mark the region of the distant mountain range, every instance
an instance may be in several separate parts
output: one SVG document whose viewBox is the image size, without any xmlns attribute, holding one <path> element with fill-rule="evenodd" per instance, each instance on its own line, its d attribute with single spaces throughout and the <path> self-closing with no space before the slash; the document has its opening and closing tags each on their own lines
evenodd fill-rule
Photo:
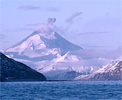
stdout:
<svg viewBox="0 0 122 100">
<path fill-rule="evenodd" d="M 30 68 L 24 64 L 14 60 L 5 56 L 4 54 L 0 53 L 0 81 L 4 82 L 19 81 L 44 81 L 46 80 L 45 76 L 38 72 Z"/>
<path fill-rule="evenodd" d="M 108 80 L 106 81 L 111 80 L 122 80 L 122 60 L 116 60 L 111 62 L 105 66 L 102 66 L 104 67 L 88 75 L 81 75 L 75 78 L 74 80 L 84 80 L 89 81 L 87 80 L 92 81 L 104 81 Z"/>
<path fill-rule="evenodd" d="M 72 80 L 76 77 L 80 75 L 86 75 L 92 73 L 97 70 L 101 68 L 103 65 L 107 64 L 110 60 L 102 58 L 97 58 L 99 57 L 94 58 L 90 57 L 85 57 L 79 53 L 75 53 L 77 52 L 81 52 L 85 50 L 83 48 L 73 44 L 65 39 L 60 35 L 59 35 L 55 29 L 53 24 L 51 24 L 47 23 L 49 24 L 44 24 L 38 28 L 38 29 L 26 38 L 20 42 L 13 46 L 7 49 L 2 51 L 3 53 L 11 58 L 12 58 L 25 64 L 39 72 L 45 75 L 48 80 Z"/>
</svg>

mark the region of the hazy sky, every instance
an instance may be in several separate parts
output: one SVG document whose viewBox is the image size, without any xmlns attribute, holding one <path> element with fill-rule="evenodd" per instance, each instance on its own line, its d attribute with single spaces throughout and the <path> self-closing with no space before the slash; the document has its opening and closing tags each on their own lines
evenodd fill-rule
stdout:
<svg viewBox="0 0 122 100">
<path fill-rule="evenodd" d="M 122 23 L 122 19 L 121 21 L 122 13 L 122 4 L 121 0 L 0 0 L 0 35 L 1 49 L 4 49 L 9 47 L 15 44 L 23 39 L 32 33 L 40 23 L 47 23 L 47 19 L 50 17 L 52 18 L 56 18 L 56 22 L 54 24 L 61 30 L 60 35 L 61 35 L 71 42 L 80 46 L 87 49 L 114 49 L 120 47 L 122 43 L 122 29 L 121 31 Z"/>
</svg>

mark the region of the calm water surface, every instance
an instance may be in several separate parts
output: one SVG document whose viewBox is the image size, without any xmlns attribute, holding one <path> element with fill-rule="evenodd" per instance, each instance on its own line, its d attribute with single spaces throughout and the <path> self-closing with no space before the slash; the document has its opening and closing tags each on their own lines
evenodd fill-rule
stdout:
<svg viewBox="0 0 122 100">
<path fill-rule="evenodd" d="M 0 100 L 122 100 L 122 82 L 120 81 L 103 81 L 105 82 L 100 81 L 98 82 L 94 81 L 90 82 L 86 81 L 85 82 L 81 81 L 62 81 L 58 82 L 6 82 L 0 83 Z"/>
</svg>

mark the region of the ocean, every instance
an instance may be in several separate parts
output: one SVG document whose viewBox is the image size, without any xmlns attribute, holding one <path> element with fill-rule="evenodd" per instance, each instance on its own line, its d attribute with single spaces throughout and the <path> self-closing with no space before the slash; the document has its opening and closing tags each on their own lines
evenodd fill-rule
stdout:
<svg viewBox="0 0 122 100">
<path fill-rule="evenodd" d="M 41 82 L 1 82 L 0 85 L 0 100 L 122 100 L 122 82 L 120 81 L 46 81 L 48 82 L 45 81 Z"/>
</svg>

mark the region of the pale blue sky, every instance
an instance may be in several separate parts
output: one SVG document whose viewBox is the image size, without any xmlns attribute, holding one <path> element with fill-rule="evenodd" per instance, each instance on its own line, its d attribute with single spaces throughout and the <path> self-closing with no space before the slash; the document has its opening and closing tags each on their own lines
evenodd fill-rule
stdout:
<svg viewBox="0 0 122 100">
<path fill-rule="evenodd" d="M 4 49 L 9 47 L 15 44 L 20 41 L 33 32 L 40 22 L 41 23 L 47 23 L 47 19 L 50 17 L 52 18 L 56 18 L 56 22 L 54 24 L 61 30 L 60 35 L 61 35 L 73 43 L 87 49 L 113 49 L 117 48 L 121 46 L 122 37 L 121 32 L 122 32 L 121 27 L 122 27 L 121 23 L 122 23 L 121 19 L 122 15 L 122 4 L 121 0 L 0 0 L 0 35 L 1 49 Z"/>
</svg>

